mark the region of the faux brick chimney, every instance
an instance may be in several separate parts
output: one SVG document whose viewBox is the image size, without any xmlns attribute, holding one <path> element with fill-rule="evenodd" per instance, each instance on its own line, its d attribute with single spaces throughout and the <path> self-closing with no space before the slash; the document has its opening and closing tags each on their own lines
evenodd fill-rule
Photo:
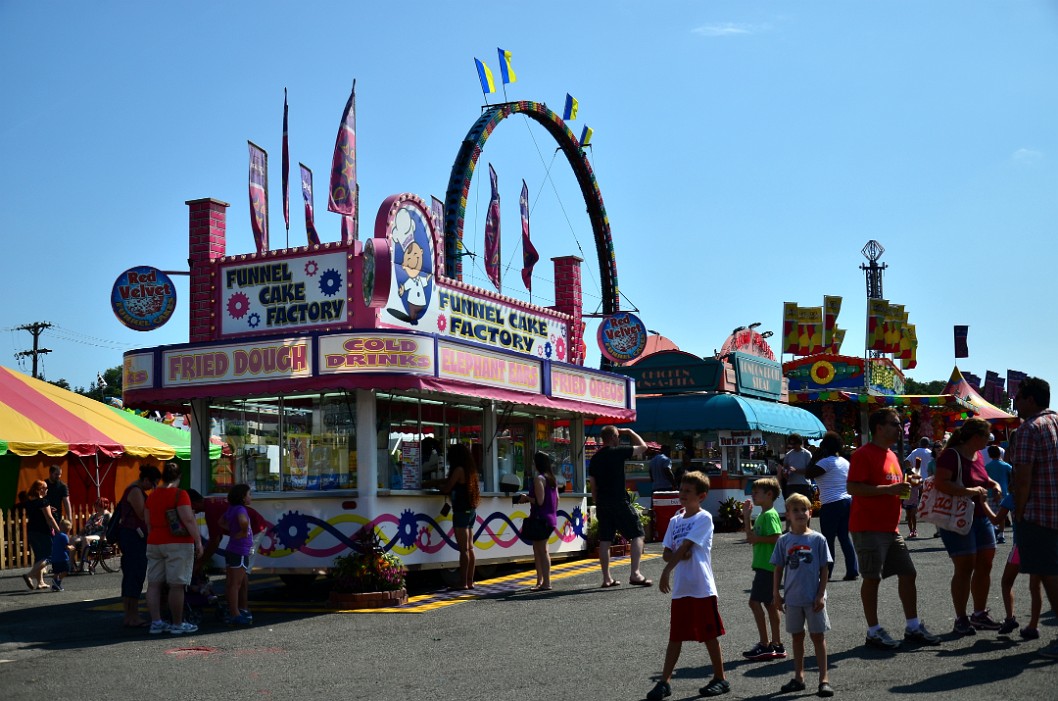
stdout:
<svg viewBox="0 0 1058 701">
<path fill-rule="evenodd" d="M 572 317 L 568 340 L 568 363 L 583 365 L 585 359 L 581 351 L 583 338 L 581 268 L 582 259 L 576 256 L 553 257 L 555 288 L 555 310 Z"/>
<path fill-rule="evenodd" d="M 195 343 L 213 340 L 215 336 L 212 301 L 213 295 L 213 268 L 207 262 L 224 256 L 226 249 L 226 210 L 230 205 L 219 200 L 204 198 L 185 202 L 189 209 L 190 315 L 189 342 Z"/>
</svg>

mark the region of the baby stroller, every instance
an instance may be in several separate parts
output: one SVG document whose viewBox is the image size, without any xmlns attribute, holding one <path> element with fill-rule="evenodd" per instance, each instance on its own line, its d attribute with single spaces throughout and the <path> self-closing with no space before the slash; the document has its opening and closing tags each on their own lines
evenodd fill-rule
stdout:
<svg viewBox="0 0 1058 701">
<path fill-rule="evenodd" d="M 223 610 L 219 598 L 213 590 L 209 577 L 204 572 L 193 575 L 191 583 L 185 588 L 184 605 L 184 620 L 196 625 L 200 624 L 206 612 L 213 610 L 215 616 L 219 621 L 223 614 Z"/>
</svg>

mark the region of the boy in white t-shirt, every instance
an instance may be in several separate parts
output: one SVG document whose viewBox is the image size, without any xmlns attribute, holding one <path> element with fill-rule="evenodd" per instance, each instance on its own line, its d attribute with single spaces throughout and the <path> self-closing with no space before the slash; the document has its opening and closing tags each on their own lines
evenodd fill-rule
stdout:
<svg viewBox="0 0 1058 701">
<path fill-rule="evenodd" d="M 681 652 L 683 641 L 696 641 L 706 644 L 713 670 L 713 678 L 698 693 L 703 696 L 717 696 L 730 692 L 730 683 L 725 679 L 719 638 L 725 631 L 718 609 L 716 587 L 711 565 L 711 549 L 713 534 L 712 515 L 700 507 L 710 487 L 709 479 L 699 470 L 682 475 L 678 499 L 683 507 L 670 521 L 664 540 L 664 558 L 666 565 L 662 573 L 659 587 L 662 593 L 671 593 L 670 632 L 661 678 L 647 696 L 648 701 L 657 701 L 671 695 L 670 681 Z"/>
</svg>

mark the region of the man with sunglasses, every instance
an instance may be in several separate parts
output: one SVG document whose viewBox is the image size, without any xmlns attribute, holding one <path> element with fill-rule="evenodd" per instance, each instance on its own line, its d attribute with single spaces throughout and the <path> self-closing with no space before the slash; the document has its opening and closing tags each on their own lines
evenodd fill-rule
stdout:
<svg viewBox="0 0 1058 701">
<path fill-rule="evenodd" d="M 902 425 L 894 408 L 883 408 L 870 415 L 868 425 L 872 440 L 854 452 L 848 475 L 847 491 L 853 496 L 852 501 L 849 528 L 856 551 L 862 580 L 860 596 L 868 628 L 866 645 L 891 650 L 900 646 L 901 642 L 892 638 L 878 623 L 878 595 L 881 579 L 896 574 L 899 580 L 898 591 L 906 619 L 904 640 L 931 645 L 939 644 L 939 637 L 929 632 L 918 618 L 916 580 L 917 572 L 898 528 L 902 510 L 902 501 L 910 491 L 910 484 L 906 482 L 898 458 L 889 447 L 901 438 Z"/>
</svg>

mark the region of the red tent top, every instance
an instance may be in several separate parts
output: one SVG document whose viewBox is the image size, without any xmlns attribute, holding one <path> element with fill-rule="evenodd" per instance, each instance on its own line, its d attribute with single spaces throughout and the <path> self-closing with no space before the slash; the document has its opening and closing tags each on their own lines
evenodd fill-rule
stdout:
<svg viewBox="0 0 1058 701">
<path fill-rule="evenodd" d="M 953 394 L 969 402 L 976 411 L 976 416 L 994 424 L 1017 424 L 1021 421 L 1016 417 L 996 407 L 981 396 L 969 383 L 963 376 L 957 365 L 953 371 L 948 383 L 941 394 Z"/>
</svg>

